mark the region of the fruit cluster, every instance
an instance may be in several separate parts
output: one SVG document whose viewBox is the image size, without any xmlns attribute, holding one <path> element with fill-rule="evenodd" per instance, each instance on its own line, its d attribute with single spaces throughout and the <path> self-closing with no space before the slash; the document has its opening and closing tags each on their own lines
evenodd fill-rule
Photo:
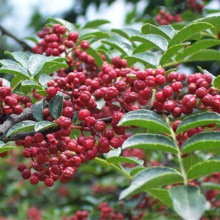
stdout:
<svg viewBox="0 0 220 220">
<path fill-rule="evenodd" d="M 88 220 L 88 218 L 89 212 L 87 211 L 78 210 L 75 215 L 74 215 L 67 217 L 63 217 L 62 220 Z"/>
<path fill-rule="evenodd" d="M 77 168 L 85 161 L 92 160 L 98 155 L 109 152 L 110 150 L 119 148 L 130 135 L 126 133 L 124 127 L 119 127 L 118 123 L 125 113 L 142 108 L 146 108 L 178 118 L 184 114 L 191 114 L 194 109 L 208 109 L 212 111 L 220 112 L 220 96 L 217 89 L 211 86 L 212 78 L 210 74 L 205 74 L 197 73 L 187 76 L 174 71 L 167 74 L 163 68 L 141 70 L 136 67 L 128 67 L 127 61 L 118 57 L 113 57 L 110 64 L 105 60 L 99 71 L 94 62 L 94 58 L 87 54 L 86 50 L 90 47 L 89 42 L 84 40 L 80 41 L 80 37 L 77 32 L 68 32 L 64 26 L 56 24 L 51 28 L 47 27 L 42 31 L 38 33 L 39 37 L 43 39 L 34 48 L 34 52 L 49 55 L 67 56 L 68 60 L 69 68 L 60 70 L 56 73 L 52 74 L 52 80 L 47 81 L 46 102 L 50 102 L 50 100 L 61 93 L 64 97 L 62 111 L 62 115 L 56 119 L 53 118 L 48 107 L 43 108 L 43 118 L 45 120 L 57 123 L 59 130 L 45 135 L 41 133 L 36 133 L 30 136 L 26 136 L 24 140 L 17 140 L 16 145 L 24 147 L 23 156 L 31 159 L 31 166 L 27 166 L 21 163 L 18 167 L 23 179 L 29 179 L 32 184 L 36 184 L 40 181 L 44 182 L 46 186 L 52 186 L 56 180 L 67 182 L 72 179 Z M 22 105 L 28 107 L 32 105 L 30 98 L 25 96 L 12 95 L 10 88 L 1 85 L 0 90 L 1 101 L 3 106 L 2 113 L 7 109 L 9 114 L 14 113 L 15 107 L 19 105 L 23 110 Z M 76 131 L 80 132 L 78 138 L 73 138 L 71 134 Z M 185 139 L 181 137 L 179 141 L 180 146 Z M 185 83 L 188 87 L 187 91 L 183 90 Z M 139 152 L 134 155 L 140 155 L 144 156 Z M 124 152 L 125 156 L 133 152 L 128 153 Z M 151 166 L 155 166 L 153 160 Z M 188 138 L 192 134 L 187 134 Z M 196 131 L 188 131 L 192 133 Z M 39 99 L 43 97 L 38 96 Z"/>
<path fill-rule="evenodd" d="M 3 117 L 5 117 L 9 115 L 10 114 L 14 114 L 18 115 L 22 113 L 24 107 L 29 107 L 32 105 L 31 100 L 29 97 L 25 96 L 20 96 L 16 94 L 12 94 L 12 91 L 10 87 L 8 86 L 3 85 L 3 82 L 1 78 L 0 80 L 0 104 L 1 108 L 0 115 Z"/>
<path fill-rule="evenodd" d="M 202 13 L 202 12 L 204 8 L 205 7 L 203 3 L 205 0 L 187 0 L 187 3 L 189 7 L 192 11 L 196 11 L 200 13 Z"/>
<path fill-rule="evenodd" d="M 108 205 L 108 203 L 104 202 L 102 203 L 98 206 L 98 207 L 100 211 L 100 220 L 122 220 L 124 219 L 124 215 L 115 211 L 115 210 Z"/>
<path fill-rule="evenodd" d="M 182 22 L 182 18 L 180 14 L 171 15 L 170 13 L 165 11 L 165 9 L 164 11 L 163 9 L 158 12 L 160 13 L 156 15 L 155 20 L 161 25 L 166 25 L 176 22 Z"/>
<path fill-rule="evenodd" d="M 70 67 L 75 67 L 79 72 L 83 70 L 83 63 L 85 66 L 85 68 L 91 71 L 96 71 L 97 69 L 96 64 L 95 66 L 94 58 L 87 53 L 86 51 L 90 46 L 89 42 L 87 40 L 83 40 L 79 42 L 79 36 L 78 32 L 72 31 L 74 32 L 68 32 L 66 27 L 62 25 L 58 24 L 54 24 L 53 28 L 48 27 L 44 27 L 43 31 L 39 31 L 38 33 L 38 37 L 42 39 L 37 45 L 33 47 L 33 52 L 39 54 L 44 54 L 48 56 L 52 55 L 53 56 L 60 56 L 61 54 L 65 54 L 65 56 L 69 59 L 68 63 Z M 105 56 L 101 55 L 101 58 L 105 59 Z M 61 70 L 60 74 L 61 76 L 63 72 Z M 71 54 L 72 50 L 73 52 L 71 57 Z"/>
</svg>

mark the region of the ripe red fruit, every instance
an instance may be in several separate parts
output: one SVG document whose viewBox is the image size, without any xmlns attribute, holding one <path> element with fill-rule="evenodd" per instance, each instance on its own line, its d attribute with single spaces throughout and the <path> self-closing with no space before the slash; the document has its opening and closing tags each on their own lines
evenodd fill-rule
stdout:
<svg viewBox="0 0 220 220">
<path fill-rule="evenodd" d="M 49 187 L 50 187 L 54 185 L 54 180 L 51 178 L 47 178 L 44 180 L 44 184 Z"/>
<path fill-rule="evenodd" d="M 199 98 L 203 98 L 207 93 L 207 89 L 203 87 L 202 87 L 196 90 L 196 96 Z"/>
<path fill-rule="evenodd" d="M 33 136 L 35 142 L 37 143 L 41 143 L 44 139 L 44 138 L 43 134 L 39 133 L 34 134 L 34 138 Z"/>
<path fill-rule="evenodd" d="M 20 163 L 17 168 L 18 171 L 21 172 L 25 169 L 26 169 L 26 165 L 22 163 Z"/>
<path fill-rule="evenodd" d="M 84 40 L 80 42 L 80 47 L 83 49 L 88 49 L 90 45 L 88 41 Z"/>
<path fill-rule="evenodd" d="M 86 109 L 81 109 L 83 110 L 80 110 L 78 114 L 79 120 L 84 121 L 86 117 L 90 116 L 90 112 Z"/>
<path fill-rule="evenodd" d="M 39 179 L 36 175 L 32 175 L 29 180 L 31 181 L 29 182 L 33 185 L 35 185 L 39 183 Z"/>
<path fill-rule="evenodd" d="M 96 131 L 101 132 L 103 132 L 105 130 L 106 126 L 105 122 L 101 121 L 97 121 L 95 124 L 95 127 Z"/>
<path fill-rule="evenodd" d="M 63 116 L 61 116 L 57 119 L 57 123 L 61 128 L 65 129 L 70 127 L 72 123 L 71 119 Z"/>
<path fill-rule="evenodd" d="M 70 40 L 73 41 L 75 44 L 77 42 L 79 34 L 76 32 L 70 32 L 67 37 L 69 41 Z"/>
<path fill-rule="evenodd" d="M 155 82 L 159 85 L 163 85 L 166 81 L 166 77 L 162 75 L 156 75 L 155 80 Z"/>
<path fill-rule="evenodd" d="M 170 86 L 166 86 L 162 89 L 164 97 L 171 97 L 173 95 L 173 91 L 171 87 Z"/>
<path fill-rule="evenodd" d="M 55 96 L 57 92 L 57 88 L 56 88 L 52 86 L 50 87 L 48 87 L 46 92 L 47 92 L 48 97 L 51 98 Z"/>
<path fill-rule="evenodd" d="M 6 151 L 1 153 L 0 152 L 0 157 L 4 158 L 5 157 L 8 155 L 8 151 Z"/>
<path fill-rule="evenodd" d="M 167 99 L 166 98 L 163 93 L 163 91 L 158 91 L 155 95 L 155 99 L 159 102 L 163 102 Z"/>
<path fill-rule="evenodd" d="M 22 172 L 22 178 L 25 179 L 29 179 L 31 176 L 31 171 L 28 169 L 24 169 Z"/>
</svg>

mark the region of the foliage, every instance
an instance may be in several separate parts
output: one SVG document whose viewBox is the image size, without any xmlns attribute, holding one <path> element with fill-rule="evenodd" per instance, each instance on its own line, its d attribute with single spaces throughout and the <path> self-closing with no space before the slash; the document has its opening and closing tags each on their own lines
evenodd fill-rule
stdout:
<svg viewBox="0 0 220 220">
<path fill-rule="evenodd" d="M 197 67 L 200 73 L 182 74 L 178 72 L 179 65 L 192 64 L 208 61 L 219 63 L 220 59 L 218 32 L 220 15 L 213 15 L 187 22 L 178 20 L 178 24 L 172 19 L 171 24 L 158 25 L 164 17 L 156 18 L 157 22 L 147 22 L 139 29 L 130 28 L 109 30 L 101 27 L 109 22 L 105 20 L 94 20 L 79 26 L 59 18 L 48 18 L 48 25 L 38 35 L 33 51 L 36 54 L 21 52 L 6 52 L 12 59 L 0 59 L 0 73 L 11 75 L 10 82 L 3 77 L 0 81 L 0 138 L 0 157 L 6 157 L 9 150 L 14 149 L 6 162 L 2 159 L 2 187 L 6 188 L 5 195 L 14 193 L 23 200 L 21 208 L 16 206 L 18 219 L 41 219 L 72 219 L 93 219 L 161 219 L 159 216 L 169 219 L 191 219 L 195 220 L 219 217 L 219 177 L 220 171 L 219 128 L 220 110 L 219 79 L 201 67 Z M 25 196 L 35 197 L 37 192 L 42 192 L 43 196 L 34 201 L 33 206 L 49 202 L 55 205 L 57 193 L 62 197 L 58 202 L 61 209 L 53 209 L 46 205 L 39 210 L 34 207 L 28 209 Z M 25 182 L 7 184 L 7 176 L 14 181 L 16 174 L 12 168 L 9 175 L 6 168 L 7 161 L 17 167 L 23 179 L 29 181 L 32 186 Z M 13 218 L 13 207 L 6 208 L 2 201 L 3 214 Z M 164 11 L 160 11 L 160 16 L 166 15 Z M 193 10 L 200 12 L 197 5 Z M 169 2 L 172 6 L 172 1 L 166 1 L 167 7 Z M 53 189 L 46 188 L 40 182 Z M 22 162 L 17 166 L 18 159 Z M 94 188 L 91 194 L 91 184 Z M 15 204 L 10 199 L 9 204 Z M 189 1 L 187 7 L 191 7 Z M 106 197 L 101 193 L 107 193 Z"/>
</svg>

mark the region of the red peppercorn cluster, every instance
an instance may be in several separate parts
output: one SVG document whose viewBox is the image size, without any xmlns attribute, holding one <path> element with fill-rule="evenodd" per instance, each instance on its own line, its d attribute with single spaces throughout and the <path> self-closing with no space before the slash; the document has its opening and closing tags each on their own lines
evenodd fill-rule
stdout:
<svg viewBox="0 0 220 220">
<path fill-rule="evenodd" d="M 109 194 L 114 192 L 116 191 L 116 187 L 114 186 L 105 186 L 98 184 L 94 184 L 92 187 L 92 191 L 95 193 L 102 194 L 109 193 Z"/>
<path fill-rule="evenodd" d="M 100 218 L 98 219 L 103 220 L 121 220 L 125 219 L 123 214 L 121 213 L 116 212 L 115 210 L 108 205 L 108 203 L 104 202 L 102 203 L 98 206 L 98 207 L 101 213 L 100 214 Z"/>
<path fill-rule="evenodd" d="M 214 189 L 212 190 L 208 190 L 206 193 L 206 198 L 209 202 L 210 201 L 212 207 L 216 207 L 220 208 L 220 199 L 219 201 L 218 197 L 220 194 L 219 190 Z M 208 177 L 204 177 L 203 180 L 203 182 L 206 182 L 215 184 L 219 184 L 220 180 L 220 173 L 215 173 Z"/>
<path fill-rule="evenodd" d="M 33 206 L 34 207 L 31 207 L 27 210 L 26 215 L 27 218 L 25 219 L 30 220 L 41 220 L 42 218 L 42 210 L 40 210 L 37 208 Z"/>
<path fill-rule="evenodd" d="M 23 107 L 28 107 L 32 105 L 30 98 L 29 98 L 26 96 L 20 96 L 16 94 L 12 94 L 11 88 L 9 86 L 5 86 L 4 87 L 3 82 L 0 78 L 0 116 L 1 114 L 4 118 L 5 117 L 11 114 L 16 114 L 18 115 L 22 113 L 23 109 Z"/>
<path fill-rule="evenodd" d="M 50 187 L 54 185 L 54 181 L 60 179 L 61 182 L 68 182 L 73 176 L 76 170 L 80 165 L 83 160 L 85 161 L 85 157 L 79 154 L 77 155 L 68 149 L 68 144 L 71 140 L 69 137 L 71 131 L 68 127 L 67 129 L 62 129 L 54 134 L 48 134 L 45 138 L 41 133 L 37 133 L 32 137 L 27 135 L 24 140 L 20 140 L 15 143 L 20 146 L 24 146 L 23 155 L 24 157 L 33 159 L 30 167 L 28 167 L 23 163 L 18 165 L 18 171 L 20 171 L 23 179 L 29 179 L 30 183 L 34 185 L 39 183 L 39 181 L 43 181 L 46 186 Z"/>
<path fill-rule="evenodd" d="M 161 25 L 166 25 L 176 22 L 182 22 L 182 18 L 180 14 L 172 15 L 168 12 L 167 12 L 163 9 L 158 12 L 160 13 L 156 15 L 155 20 Z"/>
<path fill-rule="evenodd" d="M 88 219 L 89 212 L 88 211 L 84 211 L 78 210 L 75 215 L 74 215 L 67 217 L 63 217 L 62 220 L 88 220 L 89 218 Z"/>
<path fill-rule="evenodd" d="M 47 103 L 58 94 L 64 95 L 62 114 L 59 118 L 55 120 L 46 106 L 43 110 L 43 118 L 48 121 L 56 122 L 60 130 L 56 132 L 46 135 L 37 132 L 34 136 L 26 136 L 24 140 L 16 141 L 17 145 L 24 147 L 23 156 L 31 159 L 32 163 L 29 167 L 23 164 L 18 165 L 18 169 L 21 173 L 23 179 L 29 179 L 32 184 L 36 184 L 40 181 L 44 182 L 46 186 L 52 186 L 56 180 L 67 182 L 73 178 L 75 172 L 82 162 L 93 160 L 97 155 L 109 152 L 112 148 L 116 149 L 122 146 L 123 142 L 131 135 L 125 132 L 125 127 L 119 127 L 118 123 L 126 112 L 143 108 L 147 108 L 159 112 L 163 112 L 169 114 L 176 118 L 184 114 L 191 114 L 194 109 L 208 109 L 212 111 L 220 112 L 220 97 L 216 88 L 211 87 L 212 76 L 208 74 L 196 73 L 188 76 L 174 72 L 166 73 L 164 68 L 141 70 L 135 67 L 128 67 L 127 60 L 117 57 L 113 57 L 110 64 L 105 60 L 99 72 L 94 62 L 94 59 L 85 52 L 89 47 L 89 41 L 84 41 L 78 42 L 78 33 L 74 32 L 68 32 L 64 26 L 56 24 L 51 28 L 47 27 L 37 35 L 42 39 L 34 48 L 34 52 L 50 55 L 66 56 L 68 59 L 69 68 L 61 70 L 54 74 L 52 80 L 47 82 L 46 97 Z M 11 89 L 1 83 L 0 92 L 1 101 L 3 108 L 1 107 L 2 115 L 6 110 L 11 113 L 16 113 L 16 106 L 27 107 L 32 105 L 30 97 L 20 96 L 11 93 Z M 198 132 L 202 131 L 202 127 L 195 130 L 190 130 L 178 139 L 181 144 L 187 138 Z M 78 130 L 80 134 L 77 138 L 71 139 L 70 137 L 72 130 Z M 33 90 L 33 96 L 38 99 L 43 98 Z M 188 87 L 187 92 L 182 88 L 186 83 Z M 79 46 L 74 45 L 77 42 Z M 138 152 L 139 157 L 141 152 Z"/>
<path fill-rule="evenodd" d="M 192 11 L 196 11 L 200 13 L 202 13 L 202 12 L 204 8 L 205 7 L 203 3 L 205 0 L 187 0 L 187 3 L 189 7 Z"/>
<path fill-rule="evenodd" d="M 79 46 L 76 46 L 76 42 L 77 44 L 79 36 L 78 32 L 69 32 L 65 26 L 58 24 L 54 24 L 52 28 L 50 27 L 44 27 L 43 31 L 39 31 L 38 33 L 38 37 L 42 39 L 37 45 L 33 47 L 33 52 L 39 54 L 44 54 L 48 56 L 52 55 L 54 56 L 58 56 L 65 55 L 68 59 L 69 61 L 67 62 L 70 67 L 70 68 L 75 66 L 78 71 L 82 71 L 83 70 L 83 66 L 81 65 L 85 64 L 85 68 L 91 71 L 95 71 L 97 70 L 97 66 L 95 65 L 94 58 L 87 53 L 86 50 L 90 47 L 90 43 L 86 40 L 84 40 L 80 41 Z M 100 58 L 105 58 L 102 54 Z M 63 74 L 62 70 L 61 72 L 61 76 Z"/>
</svg>

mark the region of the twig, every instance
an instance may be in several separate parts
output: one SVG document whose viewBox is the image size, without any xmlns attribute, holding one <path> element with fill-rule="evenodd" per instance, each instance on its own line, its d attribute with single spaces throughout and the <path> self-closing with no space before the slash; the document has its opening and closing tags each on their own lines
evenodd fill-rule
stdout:
<svg viewBox="0 0 220 220">
<path fill-rule="evenodd" d="M 60 130 L 61 130 L 61 128 L 57 126 L 58 127 L 54 127 L 50 128 L 40 131 L 36 132 L 34 131 L 31 132 L 27 132 L 15 134 L 10 137 L 6 138 L 6 137 L 1 139 L 2 141 L 6 143 L 10 141 L 22 140 L 23 139 L 27 136 L 34 136 L 34 134 L 39 133 L 43 134 L 45 136 L 48 134 L 56 132 Z"/>
<path fill-rule="evenodd" d="M 26 43 L 18 38 L 3 27 L 0 25 L 0 29 L 2 33 L 2 35 L 6 35 L 11 38 L 13 39 L 24 48 L 24 50 L 32 52 L 32 48 Z"/>
<path fill-rule="evenodd" d="M 12 114 L 6 119 L 4 123 L 0 125 L 0 139 L 4 138 L 4 136 L 11 127 L 16 124 L 25 120 L 32 119 L 33 119 L 33 109 L 34 105 L 30 107 L 23 110 L 23 111 L 20 115 Z"/>
</svg>

